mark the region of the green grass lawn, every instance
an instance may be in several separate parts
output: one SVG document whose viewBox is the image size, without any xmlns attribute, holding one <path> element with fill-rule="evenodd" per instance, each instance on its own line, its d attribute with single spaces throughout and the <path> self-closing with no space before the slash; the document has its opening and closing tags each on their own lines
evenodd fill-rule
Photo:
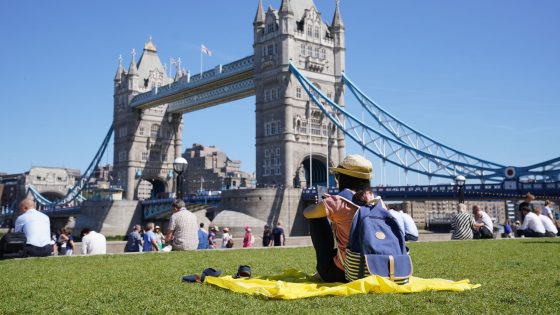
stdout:
<svg viewBox="0 0 560 315">
<path fill-rule="evenodd" d="M 480 288 L 461 293 L 443 292 L 432 292 L 409 294 L 357 295 L 346 297 L 323 297 L 288 301 L 272 300 L 234 293 L 209 285 L 181 283 L 184 274 L 200 273 L 206 266 L 222 269 L 225 274 L 234 274 L 240 264 L 251 264 L 254 275 L 274 275 L 288 268 L 295 268 L 310 274 L 314 273 L 314 253 L 312 248 L 280 248 L 244 250 L 183 252 L 95 256 L 91 257 L 63 257 L 1 261 L 0 314 L 30 314 L 41 313 L 90 314 L 108 313 L 121 314 L 165 314 L 336 314 L 448 314 L 457 313 L 482 314 L 560 314 L 560 239 L 517 239 L 511 240 L 419 243 L 410 245 L 415 277 L 442 278 L 453 280 L 469 279 L 474 283 L 483 284 Z"/>
</svg>

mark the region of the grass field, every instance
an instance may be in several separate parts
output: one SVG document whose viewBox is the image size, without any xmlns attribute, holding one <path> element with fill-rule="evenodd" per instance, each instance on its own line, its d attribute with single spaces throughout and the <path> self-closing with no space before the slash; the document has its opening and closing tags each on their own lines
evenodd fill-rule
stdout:
<svg viewBox="0 0 560 315">
<path fill-rule="evenodd" d="M 483 284 L 480 288 L 461 293 L 443 292 L 431 292 L 410 294 L 358 295 L 347 297 L 324 297 L 287 301 L 271 300 L 234 293 L 209 285 L 181 283 L 184 274 L 200 273 L 206 266 L 222 269 L 225 274 L 234 274 L 240 264 L 251 264 L 254 275 L 274 275 L 288 268 L 295 268 L 310 274 L 314 272 L 314 254 L 312 248 L 279 248 L 243 250 L 183 252 L 95 256 L 91 257 L 63 257 L 0 261 L 1 286 L 0 293 L 0 314 L 60 313 L 65 314 L 165 314 L 352 314 L 560 314 L 560 239 L 518 239 L 508 240 L 418 243 L 410 245 L 415 277 L 442 278 L 453 280 L 469 279 L 474 283 Z"/>
</svg>

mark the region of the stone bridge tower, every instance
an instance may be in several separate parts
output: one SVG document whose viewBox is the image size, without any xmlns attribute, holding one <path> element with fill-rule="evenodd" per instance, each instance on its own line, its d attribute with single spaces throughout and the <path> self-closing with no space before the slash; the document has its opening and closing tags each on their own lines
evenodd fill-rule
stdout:
<svg viewBox="0 0 560 315">
<path fill-rule="evenodd" d="M 328 177 L 327 166 L 337 165 L 345 154 L 345 144 L 343 135 L 317 107 L 311 103 L 308 96 L 295 77 L 290 74 L 289 65 L 290 60 L 326 95 L 340 105 L 344 105 L 344 93 L 340 80 L 345 67 L 345 58 L 344 27 L 337 1 L 335 14 L 330 25 L 324 22 L 312 0 L 282 1 L 280 9 L 276 10 L 271 7 L 265 12 L 260 0 L 254 22 L 254 44 L 256 99 L 256 173 L 257 181 L 261 187 L 279 186 L 286 187 L 301 187 L 325 185 Z"/>
<path fill-rule="evenodd" d="M 130 103 L 136 95 L 173 82 L 166 74 L 166 70 L 163 66 L 157 54 L 157 50 L 151 39 L 145 45 L 137 65 L 133 49 L 131 62 L 127 72 L 123 67 L 121 58 L 114 81 L 114 112 L 113 116 L 114 138 L 114 160 L 113 183 L 124 187 L 124 197 L 129 200 L 143 199 L 162 193 L 173 191 L 173 161 L 175 157 L 181 155 L 182 138 L 181 133 L 183 125 L 182 115 L 178 114 L 171 115 L 166 113 L 168 104 L 138 111 L 131 108 Z M 176 79 L 180 79 L 181 72 L 178 68 Z"/>
</svg>

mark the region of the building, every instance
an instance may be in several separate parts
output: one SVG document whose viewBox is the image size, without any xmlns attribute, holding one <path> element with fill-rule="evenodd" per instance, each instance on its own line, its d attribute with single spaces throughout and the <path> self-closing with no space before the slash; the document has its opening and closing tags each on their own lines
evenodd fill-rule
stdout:
<svg viewBox="0 0 560 315">
<path fill-rule="evenodd" d="M 110 184 L 124 188 L 124 197 L 128 200 L 143 199 L 160 195 L 173 190 L 173 158 L 180 156 L 182 140 L 181 136 L 183 123 L 182 115 L 166 114 L 167 104 L 148 109 L 137 110 L 130 108 L 130 103 L 134 97 L 139 94 L 173 82 L 182 78 L 178 69 L 176 78 L 167 77 L 166 71 L 157 54 L 157 50 L 151 39 L 145 45 L 137 65 L 135 52 L 133 49 L 130 67 L 125 71 L 120 57 L 114 81 L 114 108 L 113 119 L 114 137 L 113 178 Z"/>
<path fill-rule="evenodd" d="M 187 149 L 183 155 L 189 164 L 185 176 L 185 185 L 187 194 L 194 194 L 202 192 L 245 188 L 254 188 L 254 174 L 241 171 L 241 161 L 237 160 L 232 160 L 223 152 L 214 146 L 207 147 L 201 144 L 193 144 L 192 147 Z"/>
<path fill-rule="evenodd" d="M 283 0 L 278 10 L 271 7 L 265 12 L 260 0 L 253 23 L 256 97 L 256 176 L 259 187 L 300 187 L 326 185 L 328 177 L 327 166 L 335 166 L 345 157 L 345 143 L 343 134 L 310 99 L 303 88 L 289 70 L 291 60 L 305 76 L 329 98 L 342 106 L 344 105 L 344 91 L 340 80 L 345 69 L 345 29 L 338 4 L 330 24 L 323 21 L 322 16 L 312 0 Z"/>
</svg>

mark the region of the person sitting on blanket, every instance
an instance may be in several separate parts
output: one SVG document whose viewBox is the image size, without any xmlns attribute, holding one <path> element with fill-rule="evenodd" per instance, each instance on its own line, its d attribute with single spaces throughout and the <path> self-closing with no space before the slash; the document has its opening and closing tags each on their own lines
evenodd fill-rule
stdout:
<svg viewBox="0 0 560 315">
<path fill-rule="evenodd" d="M 345 250 L 348 243 L 351 226 L 354 214 L 359 207 L 355 201 L 347 200 L 339 196 L 326 194 L 323 200 L 314 207 L 306 208 L 303 213 L 309 222 L 311 239 L 316 253 L 316 264 L 317 272 L 323 282 L 346 282 L 343 262 L 345 258 Z M 348 155 L 339 166 L 331 169 L 335 176 L 340 191 L 347 189 L 356 194 L 354 200 L 359 199 L 365 203 L 382 202 L 379 198 L 374 198 L 370 188 L 370 182 L 373 170 L 372 163 L 360 155 Z M 335 247 L 333 235 L 337 238 Z"/>
</svg>

